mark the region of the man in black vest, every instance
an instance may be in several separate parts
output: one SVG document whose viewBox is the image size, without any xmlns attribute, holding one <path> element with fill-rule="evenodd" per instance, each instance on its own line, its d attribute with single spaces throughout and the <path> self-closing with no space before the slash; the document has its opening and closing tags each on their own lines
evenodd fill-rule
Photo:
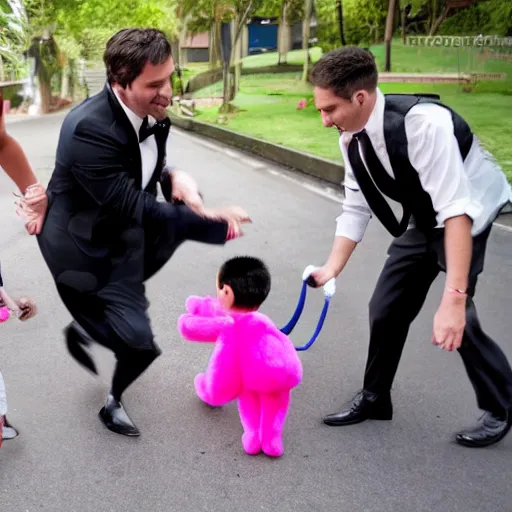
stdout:
<svg viewBox="0 0 512 512">
<path fill-rule="evenodd" d="M 434 318 L 432 342 L 448 351 L 458 350 L 475 391 L 478 405 L 485 413 L 475 428 L 457 434 L 456 442 L 469 447 L 487 446 L 497 442 L 506 435 L 512 424 L 512 371 L 504 353 L 481 329 L 473 300 L 477 279 L 483 268 L 487 240 L 494 220 L 512 202 L 512 190 L 498 164 L 481 146 L 465 121 L 436 98 L 407 95 L 383 95 L 377 86 L 378 75 L 373 55 L 361 48 L 347 47 L 327 53 L 312 69 L 311 78 L 315 88 L 315 102 L 325 126 L 338 128 L 340 135 L 340 146 L 345 164 L 345 197 L 331 253 L 325 265 L 313 274 L 313 285 L 320 286 L 340 274 L 363 235 L 371 216 L 375 215 L 395 238 L 389 249 L 387 258 L 370 303 L 370 342 L 362 390 L 341 412 L 325 416 L 324 423 L 335 426 L 355 424 L 367 419 L 388 420 L 392 418 L 391 388 L 410 325 L 420 311 L 432 282 L 441 271 L 446 272 L 445 288 L 441 303 Z M 398 203 L 403 211 L 399 222 L 389 202 Z"/>
<path fill-rule="evenodd" d="M 54 279 L 60 296 L 74 320 L 66 329 L 67 348 L 77 361 L 94 373 L 97 369 L 86 348 L 94 341 L 112 350 L 118 358 L 111 389 L 100 416 L 107 428 L 122 435 L 139 436 L 139 431 L 128 416 L 121 402 L 122 394 L 149 366 L 161 352 L 155 342 L 147 313 L 148 302 L 145 296 L 145 281 L 156 274 L 185 240 L 219 245 L 241 234 L 240 224 L 249 220 L 242 209 L 234 207 L 217 210 L 205 210 L 194 183 L 166 167 L 166 146 L 170 125 L 166 110 L 171 100 L 171 77 L 174 67 L 170 43 L 162 32 L 152 29 L 125 29 L 114 35 L 107 44 L 105 55 L 107 82 L 103 91 L 72 109 L 63 122 L 57 150 L 56 163 L 48 188 L 49 205 L 44 227 L 38 238 L 40 249 Z M 157 201 L 157 183 L 168 201 Z"/>
</svg>

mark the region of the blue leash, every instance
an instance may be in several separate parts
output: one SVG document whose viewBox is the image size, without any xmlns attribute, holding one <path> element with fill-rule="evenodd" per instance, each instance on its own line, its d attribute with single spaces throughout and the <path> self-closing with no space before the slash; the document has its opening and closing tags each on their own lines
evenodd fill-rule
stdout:
<svg viewBox="0 0 512 512">
<path fill-rule="evenodd" d="M 312 272 L 316 269 L 312 266 L 308 266 L 303 273 L 303 281 L 298 303 L 294 313 L 290 321 L 284 327 L 280 329 L 285 335 L 289 335 L 293 331 L 302 313 L 305 304 L 308 282 Z M 335 279 L 333 278 L 323 286 L 325 299 L 320 318 L 314 333 L 310 340 L 304 345 L 299 347 L 295 347 L 297 351 L 306 351 L 315 342 L 323 326 L 329 306 L 330 300 L 335 292 Z"/>
</svg>

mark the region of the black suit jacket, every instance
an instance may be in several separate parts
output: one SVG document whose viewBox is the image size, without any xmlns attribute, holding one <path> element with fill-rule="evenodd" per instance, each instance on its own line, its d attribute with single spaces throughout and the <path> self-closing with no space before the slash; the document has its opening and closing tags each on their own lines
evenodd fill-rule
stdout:
<svg viewBox="0 0 512 512">
<path fill-rule="evenodd" d="M 69 112 L 62 125 L 57 151 L 55 168 L 48 186 L 49 204 L 46 220 L 38 241 L 43 255 L 57 284 L 63 284 L 81 292 L 95 292 L 109 285 L 122 286 L 130 282 L 136 288 L 163 265 L 182 241 L 186 239 L 213 244 L 224 244 L 227 232 L 227 222 L 211 221 L 198 216 L 187 207 L 157 200 L 157 183 L 162 181 L 169 197 L 170 182 L 165 170 L 165 148 L 169 129 L 157 139 L 159 153 L 156 168 L 145 190 L 141 190 L 142 167 L 138 136 L 108 83 L 101 92 L 78 105 Z"/>
</svg>

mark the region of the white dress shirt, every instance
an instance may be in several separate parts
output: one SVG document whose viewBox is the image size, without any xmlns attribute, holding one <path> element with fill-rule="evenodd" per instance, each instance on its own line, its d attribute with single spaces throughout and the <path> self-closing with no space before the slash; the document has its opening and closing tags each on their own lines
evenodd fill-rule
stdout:
<svg viewBox="0 0 512 512">
<path fill-rule="evenodd" d="M 483 149 L 476 136 L 464 162 L 462 159 L 454 130 L 450 111 L 434 103 L 422 103 L 411 108 L 405 117 L 405 127 L 408 143 L 408 155 L 411 163 L 418 173 L 423 188 L 430 196 L 436 213 L 437 227 L 441 229 L 448 218 L 465 214 L 473 220 L 472 231 L 473 236 L 483 231 L 494 219 L 502 207 L 512 200 L 512 189 L 499 165 L 490 153 Z M 337 219 L 336 236 L 343 236 L 360 243 L 373 214 L 366 201 L 353 174 L 348 156 L 348 146 L 354 133 L 344 132 L 340 138 L 340 147 L 345 165 L 345 196 L 342 213 Z M 381 91 L 377 88 L 377 102 L 365 128 L 377 155 L 386 171 L 394 178 L 384 138 L 384 117 L 385 98 Z M 382 195 L 390 203 L 394 203 L 387 196 Z"/>
<path fill-rule="evenodd" d="M 139 142 L 139 147 L 141 155 L 142 171 L 141 188 L 144 190 L 148 184 L 154 172 L 157 163 L 158 155 L 158 149 L 154 135 L 153 134 L 140 143 Z M 138 139 L 140 128 L 144 120 L 125 105 L 115 89 L 113 89 L 118 100 L 134 128 Z M 149 115 L 148 120 L 149 126 L 151 126 L 157 121 Z"/>
</svg>

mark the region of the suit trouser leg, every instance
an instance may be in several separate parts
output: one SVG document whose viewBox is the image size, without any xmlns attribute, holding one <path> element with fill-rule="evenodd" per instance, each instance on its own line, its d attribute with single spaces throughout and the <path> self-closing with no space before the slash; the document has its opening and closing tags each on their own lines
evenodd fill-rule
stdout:
<svg viewBox="0 0 512 512">
<path fill-rule="evenodd" d="M 130 293 L 128 289 L 123 292 L 106 288 L 100 292 L 102 297 L 87 298 L 82 294 L 72 289 L 60 285 L 59 291 L 74 319 L 94 341 L 114 352 L 117 362 L 113 377 L 111 393 L 116 400 L 120 400 L 123 393 L 150 365 L 162 352 L 154 341 L 149 319 L 146 313 L 146 301 L 144 295 Z"/>
<path fill-rule="evenodd" d="M 506 419 L 507 415 L 512 409 L 512 370 L 506 356 L 502 350 L 483 330 L 479 322 L 475 305 L 472 297 L 469 297 L 467 303 L 466 324 L 462 344 L 458 351 L 463 361 L 467 373 L 475 392 L 478 406 L 482 410 L 490 412 L 502 419 Z"/>
<path fill-rule="evenodd" d="M 380 395 L 389 394 L 396 373 L 411 323 L 417 316 L 423 305 L 429 289 L 439 272 L 436 256 L 430 251 L 426 237 L 418 229 L 411 229 L 393 241 L 388 250 L 388 256 L 381 273 L 369 305 L 370 339 L 363 388 L 368 391 Z"/>
<path fill-rule="evenodd" d="M 1 371 L 0 373 L 0 419 L 3 415 L 4 416 L 7 414 L 8 406 L 7 398 L 6 389 L 5 383 Z"/>
<path fill-rule="evenodd" d="M 364 383 L 365 390 L 380 394 L 389 393 L 394 379 L 410 324 L 417 315 L 423 304 L 430 285 L 440 270 L 445 270 L 444 231 L 440 230 L 429 242 L 419 230 L 412 229 L 391 244 L 389 255 L 370 303 L 370 343 Z M 503 351 L 483 330 L 479 323 L 473 298 L 478 276 L 483 270 L 487 241 L 491 228 L 473 239 L 473 252 L 469 280 L 465 327 L 462 344 L 459 351 L 469 378 L 476 394 L 478 407 L 502 417 L 512 406 L 512 369 Z"/>
<path fill-rule="evenodd" d="M 492 227 L 492 223 L 485 231 L 473 238 L 473 245 L 472 258 L 468 283 L 468 298 L 466 308 L 466 324 L 462 344 L 458 351 L 463 361 L 468 376 L 475 392 L 478 406 L 484 411 L 488 411 L 499 417 L 505 417 L 512 406 L 512 370 L 506 356 L 499 346 L 483 330 L 478 319 L 474 298 L 478 277 L 483 271 L 488 240 Z M 438 237 L 435 246 L 441 268 L 446 269 L 444 245 L 442 237 Z"/>
</svg>

